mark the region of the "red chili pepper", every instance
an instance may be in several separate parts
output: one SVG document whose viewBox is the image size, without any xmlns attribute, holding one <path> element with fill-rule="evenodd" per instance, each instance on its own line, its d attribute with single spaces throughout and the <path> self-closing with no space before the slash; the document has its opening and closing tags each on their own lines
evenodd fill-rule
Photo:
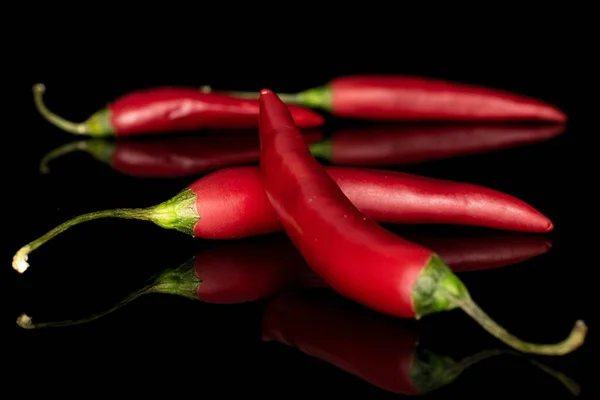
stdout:
<svg viewBox="0 0 600 400">
<path fill-rule="evenodd" d="M 45 91 L 44 84 L 37 84 L 33 87 L 35 104 L 41 115 L 54 125 L 73 134 L 99 137 L 114 136 L 122 137 L 149 134 L 158 134 L 207 129 L 256 128 L 259 109 L 257 100 L 237 98 L 223 94 L 203 93 L 193 88 L 175 87 L 161 87 L 136 91 L 120 97 L 88 118 L 85 122 L 75 123 L 68 121 L 52 113 L 45 105 L 42 98 Z M 309 128 L 320 126 L 325 122 L 322 116 L 306 108 L 294 106 L 291 110 L 298 127 Z"/>
<path fill-rule="evenodd" d="M 178 177 L 202 174 L 222 168 L 239 165 L 258 164 L 260 153 L 259 136 L 253 132 L 239 131 L 208 132 L 201 135 L 171 137 L 167 139 L 143 140 L 132 141 L 128 140 L 119 141 L 100 139 L 89 139 L 68 143 L 49 152 L 40 163 L 40 172 L 49 173 L 48 163 L 58 157 L 74 151 L 84 151 L 123 174 L 140 177 L 151 177 L 155 178 Z M 307 131 L 302 133 L 308 143 L 314 143 L 323 137 L 322 132 L 316 131 Z"/>
<path fill-rule="evenodd" d="M 407 165 L 468 155 L 478 154 L 526 145 L 550 139 L 564 132 L 565 125 L 520 126 L 486 125 L 458 126 L 387 126 L 352 128 L 333 132 L 329 138 L 311 145 L 310 149 L 313 155 L 338 165 L 357 166 L 388 166 Z"/>
<path fill-rule="evenodd" d="M 304 290 L 300 292 L 285 293 L 269 303 L 263 315 L 263 340 L 275 341 L 295 348 L 313 357 L 330 364 L 383 390 L 398 394 L 413 395 L 422 395 L 454 382 L 465 369 L 492 356 L 501 355 L 520 355 L 517 353 L 499 350 L 486 350 L 456 362 L 449 357 L 440 355 L 423 348 L 419 343 L 419 336 L 416 329 L 405 321 L 392 320 L 344 302 L 337 298 L 328 290 Z M 570 392 L 576 395 L 580 392 L 580 385 L 563 374 L 533 360 L 527 360 L 561 382 Z"/>
<path fill-rule="evenodd" d="M 473 225 L 497 229 L 536 232 L 547 232 L 553 229 L 551 221 L 528 204 L 509 195 L 476 185 L 433 179 L 392 171 L 328 167 L 326 171 L 358 208 L 379 222 L 411 224 L 429 223 Z M 65 222 L 19 250 L 13 260 L 13 268 L 22 273 L 29 267 L 26 261 L 28 254 L 53 237 L 79 223 L 101 218 L 125 218 L 151 221 L 164 228 L 176 229 L 194 236 L 209 239 L 233 239 L 275 232 L 283 228 L 265 193 L 258 167 L 246 166 L 219 170 L 200 178 L 171 199 L 150 208 L 105 210 L 82 215 Z"/>
<path fill-rule="evenodd" d="M 93 321 L 113 312 L 144 294 L 155 293 L 173 294 L 216 304 L 234 304 L 260 300 L 292 288 L 327 287 L 326 283 L 308 267 L 300 254 L 288 237 L 284 234 L 278 234 L 227 242 L 208 249 L 199 250 L 193 258 L 178 268 L 166 270 L 156 278 L 150 280 L 150 284 L 135 292 L 110 309 L 83 319 L 74 321 L 47 322 L 33 325 L 28 315 L 20 316 L 18 322 L 26 328 L 65 326 Z M 539 237 L 526 237 L 514 238 L 478 237 L 474 238 L 453 236 L 448 238 L 417 236 L 417 243 L 432 243 L 439 254 L 450 260 L 449 265 L 455 272 L 500 268 L 499 259 L 506 265 L 523 261 L 542 253 L 540 247 L 549 241 Z M 511 257 L 515 252 L 519 253 L 519 258 Z M 521 249 L 516 251 L 508 245 Z"/>
<path fill-rule="evenodd" d="M 113 307 L 107 310 L 82 319 L 40 323 L 34 324 L 28 314 L 22 314 L 17 320 L 18 325 L 26 329 L 71 326 L 91 322 L 117 310 L 143 295 L 155 293 L 171 294 L 215 304 L 236 304 L 256 301 L 273 296 L 285 290 L 296 287 L 318 287 L 324 285 L 323 281 L 311 271 L 293 245 L 285 235 L 275 235 L 270 237 L 251 238 L 240 241 L 227 242 L 212 248 L 200 250 L 189 260 L 178 267 L 167 269 L 155 277 L 149 280 L 149 284 L 133 293 Z"/>
<path fill-rule="evenodd" d="M 432 120 L 457 121 L 542 121 L 556 123 L 565 123 L 568 117 L 559 109 L 552 105 L 536 99 L 500 90 L 474 85 L 470 85 L 442 80 L 411 76 L 374 75 L 336 77 L 326 85 L 291 94 L 279 94 L 280 98 L 287 103 L 325 110 L 336 116 L 359 119 L 383 121 Z M 257 98 L 257 93 L 237 92 L 229 92 L 229 94 L 244 97 Z M 206 86 L 201 89 L 205 92 L 211 91 L 210 87 Z"/>
<path fill-rule="evenodd" d="M 539 236 L 508 235 L 500 234 L 469 236 L 438 236 L 418 234 L 409 234 L 404 236 L 409 240 L 431 249 L 443 259 L 454 272 L 461 273 L 494 269 L 522 263 L 534 257 L 547 253 L 553 247 L 550 239 Z"/>
<path fill-rule="evenodd" d="M 331 287 L 341 295 L 382 313 L 405 318 L 420 318 L 433 313 L 461 308 L 491 334 L 508 345 L 523 352 L 551 355 L 559 355 L 571 352 L 583 344 L 587 329 L 583 321 L 578 321 L 568 338 L 557 344 L 537 344 L 525 342 L 511 334 L 491 319 L 472 299 L 464 285 L 437 254 L 423 246 L 407 241 L 385 229 L 357 209 L 311 154 L 303 140 L 285 104 L 270 90 L 261 90 L 259 128 L 261 144 L 261 173 L 266 193 L 285 230 L 311 268 Z"/>
<path fill-rule="evenodd" d="M 530 144 L 550 139 L 564 132 L 565 125 L 518 126 L 496 125 L 452 126 L 379 126 L 337 130 L 324 140 L 320 131 L 301 131 L 313 155 L 336 165 L 374 167 L 408 165 L 429 161 L 482 153 Z M 258 136 L 242 132 L 228 132 L 221 131 L 206 133 L 202 135 L 190 135 L 165 138 L 161 137 L 142 141 L 119 141 L 100 139 L 84 140 L 64 145 L 50 152 L 41 160 L 41 172 L 48 173 L 48 161 L 73 151 L 85 151 L 124 174 L 143 177 L 175 177 L 194 175 L 229 166 L 258 163 L 260 152 Z"/>
</svg>

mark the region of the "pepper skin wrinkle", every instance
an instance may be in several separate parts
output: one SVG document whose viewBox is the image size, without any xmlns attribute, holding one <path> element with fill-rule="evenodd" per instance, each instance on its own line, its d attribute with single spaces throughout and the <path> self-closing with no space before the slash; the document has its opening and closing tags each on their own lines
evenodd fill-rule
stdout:
<svg viewBox="0 0 600 400">
<path fill-rule="evenodd" d="M 312 155 L 303 140 L 286 105 L 272 91 L 264 89 L 260 94 L 260 108 L 259 129 L 261 144 L 260 170 L 265 191 L 286 232 L 309 266 L 333 289 L 341 295 L 376 311 L 398 317 L 419 319 L 428 314 L 460 308 L 491 334 L 508 345 L 522 352 L 549 355 L 564 355 L 583 345 L 587 329 L 583 321 L 577 321 L 570 335 L 561 342 L 554 344 L 538 344 L 526 342 L 510 333 L 490 318 L 472 299 L 463 283 L 433 251 L 404 239 L 383 228 L 356 208 Z"/>
<path fill-rule="evenodd" d="M 243 99 L 223 94 L 213 93 L 202 93 L 193 88 L 177 87 L 161 87 L 134 91 L 116 99 L 105 108 L 95 113 L 83 123 L 73 123 L 58 116 L 49 110 L 43 102 L 44 84 L 38 84 L 33 87 L 35 105 L 42 116 L 55 126 L 74 134 L 100 137 L 113 136 L 129 136 L 151 134 L 161 134 L 206 129 L 225 129 L 256 128 L 259 110 L 258 101 L 250 99 Z M 293 106 L 292 110 L 296 124 L 302 128 L 313 128 L 323 125 L 324 118 L 312 110 L 299 106 Z"/>
<path fill-rule="evenodd" d="M 535 99 L 498 90 L 440 80 L 413 77 L 372 75 L 374 76 L 353 76 L 337 78 L 331 81 L 332 107 L 336 115 L 345 117 L 384 121 L 419 120 L 473 121 L 477 122 L 490 121 L 544 121 L 563 124 L 568 118 L 561 110 L 544 102 Z"/>
</svg>

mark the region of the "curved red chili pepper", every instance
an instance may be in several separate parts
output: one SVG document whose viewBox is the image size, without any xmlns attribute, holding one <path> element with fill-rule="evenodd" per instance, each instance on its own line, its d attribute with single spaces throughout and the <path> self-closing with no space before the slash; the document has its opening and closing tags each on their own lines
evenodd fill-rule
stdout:
<svg viewBox="0 0 600 400">
<path fill-rule="evenodd" d="M 357 209 L 308 150 L 285 104 L 270 90 L 262 90 L 260 98 L 259 128 L 261 144 L 261 156 L 260 167 L 265 191 L 285 230 L 311 268 L 338 293 L 378 312 L 404 318 L 420 318 L 426 315 L 458 308 L 462 309 L 491 334 L 508 345 L 523 352 L 552 355 L 566 354 L 578 348 L 584 341 L 587 328 L 581 320 L 577 322 L 570 336 L 561 343 L 544 345 L 524 342 L 501 327 L 482 311 L 471 298 L 465 286 L 436 253 L 424 247 L 406 240 L 386 230 Z"/>
<path fill-rule="evenodd" d="M 263 315 L 262 333 L 264 341 L 275 341 L 295 348 L 313 357 L 330 364 L 383 390 L 403 395 L 421 395 L 454 382 L 466 368 L 489 357 L 504 354 L 517 355 L 516 353 L 499 350 L 483 351 L 457 362 L 446 356 L 439 355 L 425 349 L 419 344 L 419 336 L 416 329 L 406 321 L 392 320 L 360 308 L 333 295 L 330 290 L 312 290 L 282 294 L 268 304 Z M 528 360 L 557 379 L 574 394 L 579 394 L 580 388 L 576 382 L 562 374 L 534 361 Z"/>
<path fill-rule="evenodd" d="M 259 109 L 257 100 L 237 98 L 223 94 L 204 93 L 192 88 L 178 87 L 161 87 L 136 91 L 117 98 L 105 108 L 96 112 L 81 124 L 67 121 L 51 112 L 45 105 L 42 98 L 45 91 L 44 84 L 38 84 L 33 87 L 35 104 L 41 115 L 54 125 L 65 131 L 75 134 L 100 137 L 111 136 L 121 137 L 150 134 L 159 134 L 208 129 L 256 128 Z M 298 127 L 311 128 L 321 126 L 324 122 L 323 117 L 311 110 L 295 105 L 291 110 Z"/>
<path fill-rule="evenodd" d="M 509 195 L 480 186 L 422 177 L 393 171 L 329 167 L 325 170 L 349 199 L 364 213 L 379 222 L 411 224 L 426 223 L 438 223 L 472 225 L 498 229 L 537 232 L 547 232 L 553 230 L 553 225 L 549 219 L 526 203 Z M 151 221 L 164 228 L 175 229 L 196 237 L 211 239 L 232 239 L 258 235 L 280 231 L 283 227 L 265 193 L 258 167 L 248 166 L 219 170 L 202 177 L 172 198 L 158 205 L 142 209 L 122 209 L 98 211 L 76 217 L 62 224 L 21 248 L 13 258 L 13 268 L 22 273 L 28 268 L 27 260 L 28 254 L 44 243 L 67 229 L 80 223 L 100 218 L 125 218 Z"/>
<path fill-rule="evenodd" d="M 568 117 L 558 108 L 545 102 L 533 98 L 496 89 L 480 86 L 414 76 L 382 75 L 339 76 L 325 85 L 290 94 L 280 94 L 281 99 L 287 103 L 325 110 L 337 116 L 349 118 L 380 121 L 434 120 L 453 121 L 472 121 L 476 122 L 491 121 L 542 121 L 554 123 L 565 123 Z M 229 92 L 234 95 L 247 98 L 257 98 L 257 93 Z M 211 91 L 210 87 L 203 87 L 204 92 Z"/>
<path fill-rule="evenodd" d="M 312 144 L 310 148 L 313 155 L 338 165 L 355 166 L 386 166 L 409 165 L 423 162 L 496 151 L 548 140 L 564 132 L 565 125 L 518 126 L 500 125 L 453 125 L 451 126 L 385 126 L 352 128 L 335 131 L 325 140 Z"/>
<path fill-rule="evenodd" d="M 194 257 L 179 267 L 165 270 L 143 288 L 135 292 L 108 310 L 80 320 L 72 321 L 46 322 L 34 325 L 27 315 L 20 317 L 18 321 L 25 328 L 67 326 L 96 320 L 124 306 L 144 294 L 157 293 L 173 294 L 214 304 L 235 304 L 255 301 L 271 297 L 286 290 L 294 288 L 327 287 L 326 283 L 307 266 L 304 260 L 289 238 L 284 233 L 224 242 L 214 247 L 197 251 Z M 452 270 L 458 272 L 499 268 L 499 259 L 506 265 L 524 261 L 541 253 L 540 248 L 543 243 L 550 243 L 545 239 L 538 237 L 474 237 L 431 237 L 422 235 L 417 237 L 417 243 L 432 243 L 441 256 L 446 257 Z M 514 257 L 515 252 L 519 254 L 518 258 Z"/>
<path fill-rule="evenodd" d="M 226 167 L 239 165 L 258 164 L 260 153 L 259 137 L 255 132 L 239 131 L 206 132 L 201 135 L 171 137 L 167 139 L 141 140 L 132 141 L 128 140 L 119 141 L 100 139 L 89 139 L 68 143 L 48 153 L 40 162 L 40 172 L 49 173 L 48 163 L 58 157 L 74 151 L 84 151 L 123 174 L 140 177 L 162 178 L 178 177 L 202 174 Z M 323 137 L 323 133 L 319 131 L 307 131 L 302 133 L 308 143 L 315 143 Z"/>
</svg>

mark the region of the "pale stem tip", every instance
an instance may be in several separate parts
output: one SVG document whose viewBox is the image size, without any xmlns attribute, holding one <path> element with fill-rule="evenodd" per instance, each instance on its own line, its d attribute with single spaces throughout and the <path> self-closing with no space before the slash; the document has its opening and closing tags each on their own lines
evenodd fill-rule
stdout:
<svg viewBox="0 0 600 400">
<path fill-rule="evenodd" d="M 45 92 L 46 87 L 45 86 L 43 83 L 38 83 L 33 86 L 33 90 L 36 92 L 41 93 Z"/>
<path fill-rule="evenodd" d="M 211 86 L 207 85 L 204 85 L 200 87 L 200 91 L 204 93 L 210 93 L 212 90 Z"/>
<path fill-rule="evenodd" d="M 573 332 L 577 337 L 578 340 L 582 345 L 583 343 L 588 331 L 588 327 L 587 326 L 583 320 L 577 320 L 574 327 Z"/>
<path fill-rule="evenodd" d="M 24 313 L 18 317 L 16 322 L 19 327 L 26 329 L 30 329 L 34 328 L 31 317 L 30 317 Z"/>
<path fill-rule="evenodd" d="M 12 265 L 15 270 L 22 274 L 26 271 L 29 266 L 27 262 L 29 250 L 29 246 L 25 246 L 18 251 L 13 258 L 13 260 Z"/>
</svg>

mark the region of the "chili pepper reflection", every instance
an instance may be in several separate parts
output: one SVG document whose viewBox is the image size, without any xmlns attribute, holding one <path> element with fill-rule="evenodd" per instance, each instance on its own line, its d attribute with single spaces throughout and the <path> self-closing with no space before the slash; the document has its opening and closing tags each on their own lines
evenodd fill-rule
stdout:
<svg viewBox="0 0 600 400">
<path fill-rule="evenodd" d="M 322 131 L 302 131 L 313 155 L 332 164 L 373 167 L 410 165 L 424 162 L 501 150 L 546 141 L 562 133 L 565 129 L 564 125 L 551 126 L 474 125 L 438 126 L 370 126 L 334 131 L 330 137 L 323 139 Z M 84 151 L 122 173 L 130 176 L 163 178 L 187 176 L 201 174 L 220 168 L 237 165 L 258 164 L 260 152 L 259 136 L 253 131 L 205 132 L 201 135 L 153 138 L 135 141 L 116 141 L 101 139 L 94 139 L 68 143 L 48 153 L 41 161 L 40 170 L 47 174 L 49 161 L 74 151 Z"/>
<path fill-rule="evenodd" d="M 478 362 L 495 355 L 508 354 L 523 357 L 517 352 L 499 350 L 483 351 L 459 361 L 419 348 L 419 337 L 413 324 L 409 321 L 393 319 L 373 312 L 350 302 L 328 289 L 322 288 L 284 293 L 268 304 L 263 315 L 262 337 L 266 341 L 275 341 L 295 348 L 311 356 L 333 365 L 382 389 L 393 393 L 409 395 L 421 395 L 455 381 L 465 369 Z M 563 374 L 533 360 L 528 360 L 561 382 L 568 390 L 577 395 L 580 389 L 578 384 Z"/>
<path fill-rule="evenodd" d="M 552 248 L 552 242 L 547 238 L 539 236 L 511 235 L 505 234 L 458 236 L 442 236 L 418 234 L 408 234 L 403 236 L 411 241 L 418 243 L 428 248 L 432 249 L 446 261 L 454 272 L 464 273 L 465 272 L 489 270 L 518 264 L 540 255 L 547 253 Z"/>
<path fill-rule="evenodd" d="M 120 303 L 108 310 L 77 321 L 61 321 L 35 324 L 25 313 L 17 321 L 24 328 L 35 328 L 67 326 L 89 322 L 100 318 L 122 307 L 145 294 L 158 293 L 177 295 L 214 304 L 233 304 L 255 301 L 271 297 L 292 288 L 326 287 L 325 283 L 307 265 L 288 237 L 283 233 L 220 243 L 214 247 L 198 251 L 190 260 L 178 267 L 167 269 L 151 280 L 148 285 L 134 292 Z M 480 237 L 470 237 L 410 236 L 406 237 L 417 242 L 429 245 L 449 262 L 451 268 L 456 272 L 464 272 L 497 268 L 526 260 L 546 252 L 551 246 L 549 239 L 532 235 L 509 236 L 505 235 L 492 235 Z"/>
<path fill-rule="evenodd" d="M 250 130 L 240 130 L 236 131 L 211 131 L 199 135 L 129 141 L 118 141 L 99 139 L 84 140 L 68 143 L 50 152 L 41 160 L 40 169 L 42 173 L 49 173 L 49 162 L 56 158 L 75 151 L 87 152 L 97 159 L 123 174 L 132 176 L 154 178 L 171 178 L 201 174 L 226 167 L 253 164 L 258 164 L 260 153 L 260 144 L 257 132 Z M 307 143 L 314 143 L 323 137 L 322 131 L 303 131 Z"/>
<path fill-rule="evenodd" d="M 334 132 L 328 139 L 311 145 L 311 151 L 314 156 L 338 165 L 367 166 L 383 166 L 406 165 L 502 150 L 549 140 L 561 134 L 565 129 L 564 125 L 519 126 L 507 125 L 480 125 L 414 126 L 392 125 L 344 129 Z"/>
</svg>

